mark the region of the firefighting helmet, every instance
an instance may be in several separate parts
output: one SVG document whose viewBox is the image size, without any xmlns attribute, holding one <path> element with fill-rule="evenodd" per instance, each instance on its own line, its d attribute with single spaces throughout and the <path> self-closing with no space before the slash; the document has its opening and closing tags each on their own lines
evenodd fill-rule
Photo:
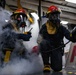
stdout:
<svg viewBox="0 0 76 75">
<path fill-rule="evenodd" d="M 16 15 L 21 14 L 27 17 L 26 12 L 24 9 L 18 9 L 14 12 L 13 13 L 11 16 L 11 18 L 15 18 Z"/>
<path fill-rule="evenodd" d="M 60 7 L 59 9 L 57 6 L 53 5 L 49 7 L 48 8 L 48 9 L 46 13 L 46 17 L 48 17 L 49 14 L 56 13 L 61 13 Z"/>
<path fill-rule="evenodd" d="M 12 19 L 15 19 L 17 16 L 18 15 L 20 14 L 27 18 L 28 18 L 28 19 L 32 24 L 33 22 L 33 20 L 23 8 L 19 9 L 18 9 L 14 12 L 13 13 L 11 16 Z"/>
</svg>

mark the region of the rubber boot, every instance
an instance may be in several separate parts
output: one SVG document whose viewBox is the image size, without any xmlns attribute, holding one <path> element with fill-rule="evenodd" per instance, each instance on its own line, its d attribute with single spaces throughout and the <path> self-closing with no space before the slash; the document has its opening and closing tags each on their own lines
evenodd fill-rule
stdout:
<svg viewBox="0 0 76 75">
<path fill-rule="evenodd" d="M 50 65 L 44 65 L 43 72 L 50 72 L 51 70 Z"/>
</svg>

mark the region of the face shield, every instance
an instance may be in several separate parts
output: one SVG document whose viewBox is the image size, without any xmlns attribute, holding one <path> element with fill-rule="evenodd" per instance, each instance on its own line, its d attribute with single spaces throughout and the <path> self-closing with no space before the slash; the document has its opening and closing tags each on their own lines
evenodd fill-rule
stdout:
<svg viewBox="0 0 76 75">
<path fill-rule="evenodd" d="M 26 24 L 27 16 L 25 15 L 19 14 L 15 20 L 18 21 L 16 23 L 18 27 L 22 27 L 22 28 L 26 26 Z"/>
<path fill-rule="evenodd" d="M 50 14 L 49 12 L 49 18 L 48 16 L 49 20 L 50 21 L 55 24 L 60 24 L 60 13 L 52 13 Z"/>
<path fill-rule="evenodd" d="M 17 29 L 20 30 L 21 32 L 25 32 L 25 28 L 27 25 L 26 25 L 26 21 L 27 21 L 27 15 L 23 14 L 23 13 L 17 13 L 17 14 L 15 14 L 12 16 L 13 20 L 16 25 Z M 20 29 L 21 29 L 21 30 Z"/>
</svg>

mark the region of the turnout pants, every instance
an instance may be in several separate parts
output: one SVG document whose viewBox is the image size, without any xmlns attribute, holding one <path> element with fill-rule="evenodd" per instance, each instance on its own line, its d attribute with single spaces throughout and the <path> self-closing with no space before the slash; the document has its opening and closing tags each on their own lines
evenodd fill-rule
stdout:
<svg viewBox="0 0 76 75">
<path fill-rule="evenodd" d="M 62 47 L 61 49 L 53 50 L 53 52 L 50 48 L 50 43 L 45 40 L 43 40 L 40 44 L 39 48 L 40 47 L 41 54 L 43 61 L 44 65 L 48 65 L 51 64 L 51 68 L 55 71 L 59 71 L 62 70 Z M 50 52 L 45 52 L 48 51 L 49 51 L 50 49 Z M 50 60 L 50 64 L 49 62 Z"/>
</svg>

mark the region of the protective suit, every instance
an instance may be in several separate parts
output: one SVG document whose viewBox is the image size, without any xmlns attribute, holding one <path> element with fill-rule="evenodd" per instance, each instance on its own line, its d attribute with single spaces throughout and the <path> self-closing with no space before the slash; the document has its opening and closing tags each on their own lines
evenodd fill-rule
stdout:
<svg viewBox="0 0 76 75">
<path fill-rule="evenodd" d="M 64 53 L 64 44 L 63 40 L 64 36 L 69 40 L 73 42 L 75 42 L 76 40 L 76 39 L 75 37 L 74 39 L 76 30 L 75 28 L 72 32 L 69 32 L 65 27 L 60 24 L 60 14 L 61 12 L 59 8 L 55 6 L 50 6 L 48 9 L 46 16 L 48 19 L 48 21 L 43 25 L 42 26 L 40 30 L 39 35 L 41 39 L 42 40 L 38 40 L 39 42 L 39 46 L 43 61 L 44 66 L 43 71 L 44 72 L 50 72 L 51 69 L 55 70 L 53 71 L 58 71 L 62 70 L 62 57 Z M 75 33 L 74 31 L 75 30 Z M 60 47 L 61 46 L 63 47 Z"/>
<path fill-rule="evenodd" d="M 26 24 L 26 22 L 25 22 L 28 18 L 27 19 L 27 15 L 26 15 L 24 10 L 20 10 L 17 14 L 16 12 L 16 18 L 14 15 L 15 19 L 11 19 L 13 18 L 10 19 L 10 18 L 11 14 L 9 14 L 10 12 L 8 14 L 7 10 L 2 9 L 5 7 L 3 6 L 1 6 L 1 4 L 4 5 L 2 3 L 6 0 L 2 0 L 0 3 L 1 3 L 0 5 L 1 7 L 0 8 L 1 9 L 0 14 L 2 17 L 0 21 L 0 25 L 1 23 L 0 28 L 0 32 L 1 30 L 0 35 L 0 52 L 1 56 L 0 54 L 0 59 L 1 67 L 3 63 L 6 62 L 6 63 L 10 61 L 8 60 L 10 60 L 16 57 L 22 58 L 26 58 L 26 49 L 24 45 L 23 46 L 23 41 L 29 41 L 32 36 L 31 37 L 31 32 L 26 32 L 25 34 L 19 31 L 19 28 L 22 27 L 23 27 L 23 30 Z M 8 22 L 5 21 L 8 20 Z"/>
</svg>

